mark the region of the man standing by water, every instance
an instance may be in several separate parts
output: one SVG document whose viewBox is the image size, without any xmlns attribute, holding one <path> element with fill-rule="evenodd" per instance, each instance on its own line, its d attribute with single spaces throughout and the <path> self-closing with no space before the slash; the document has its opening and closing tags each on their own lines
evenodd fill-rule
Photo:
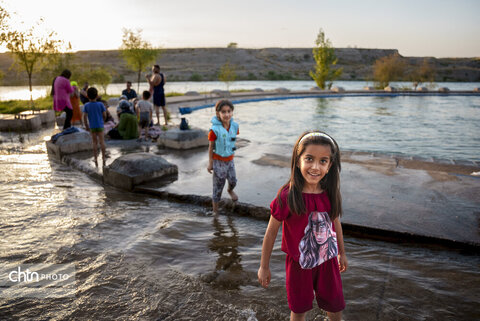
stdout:
<svg viewBox="0 0 480 321">
<path fill-rule="evenodd" d="M 132 83 L 129 81 L 127 81 L 126 84 L 127 88 L 122 91 L 122 95 L 125 95 L 127 98 L 127 100 L 131 100 L 132 99 L 137 98 L 137 94 L 135 90 L 133 89 L 131 89 Z"/>
<path fill-rule="evenodd" d="M 160 66 L 155 64 L 152 68 L 153 75 L 145 75 L 150 87 L 150 91 L 153 95 L 153 103 L 155 108 L 157 119 L 157 123 L 160 127 L 159 114 L 159 108 L 162 107 L 165 123 L 165 127 L 168 122 L 168 115 L 166 107 L 165 95 L 164 90 L 164 86 L 166 82 L 166 78 L 164 74 L 160 72 Z"/>
</svg>

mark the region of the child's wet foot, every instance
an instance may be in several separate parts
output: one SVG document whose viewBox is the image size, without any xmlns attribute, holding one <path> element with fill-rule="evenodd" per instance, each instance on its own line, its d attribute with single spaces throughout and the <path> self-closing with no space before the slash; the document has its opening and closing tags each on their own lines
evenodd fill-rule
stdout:
<svg viewBox="0 0 480 321">
<path fill-rule="evenodd" d="M 236 193 L 232 190 L 227 190 L 227 191 L 229 194 L 233 202 L 234 200 L 234 202 L 238 201 L 238 197 Z"/>
</svg>

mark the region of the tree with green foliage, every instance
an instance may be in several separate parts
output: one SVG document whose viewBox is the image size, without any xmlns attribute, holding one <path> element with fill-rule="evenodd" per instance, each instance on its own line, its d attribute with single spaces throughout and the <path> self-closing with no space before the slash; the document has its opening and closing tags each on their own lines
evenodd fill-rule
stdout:
<svg viewBox="0 0 480 321">
<path fill-rule="evenodd" d="M 133 31 L 129 29 L 123 29 L 122 44 L 120 48 L 123 57 L 130 69 L 138 73 L 137 84 L 137 91 L 139 91 L 140 80 L 142 71 L 144 71 L 146 67 L 154 62 L 159 56 L 162 51 L 158 48 L 154 48 L 149 42 L 142 39 L 141 30 Z"/>
<path fill-rule="evenodd" d="M 234 42 L 230 42 L 227 46 L 227 48 L 234 49 L 236 49 L 238 47 L 238 43 Z"/>
<path fill-rule="evenodd" d="M 340 68 L 334 69 L 334 67 L 338 61 L 337 57 L 335 55 L 335 51 L 331 44 L 330 40 L 325 37 L 324 30 L 320 29 L 315 42 L 316 46 L 314 47 L 312 51 L 315 62 L 315 70 L 309 72 L 310 76 L 316 83 L 319 88 L 324 89 L 326 88 L 326 86 L 330 89 L 334 80 L 341 76 L 344 68 Z M 326 85 L 327 81 L 329 83 Z"/>
<path fill-rule="evenodd" d="M 14 65 L 27 72 L 30 94 L 30 107 L 33 108 L 32 89 L 32 75 L 36 70 L 41 69 L 42 65 L 46 62 L 49 55 L 58 53 L 64 43 L 62 40 L 58 40 L 54 38 L 57 34 L 52 31 L 45 35 L 37 35 L 36 28 L 40 26 L 43 21 L 41 18 L 36 27 L 34 26 L 25 31 L 8 31 L 5 36 L 7 48 L 14 56 L 15 60 Z"/>
<path fill-rule="evenodd" d="M 375 87 L 379 89 L 383 89 L 388 86 L 391 81 L 395 80 L 399 80 L 402 78 L 405 71 L 405 64 L 398 53 L 396 53 L 391 55 L 380 58 L 376 60 L 373 69 L 373 78 L 375 82 Z"/>
<path fill-rule="evenodd" d="M 10 14 L 8 13 L 6 9 L 1 6 L 0 7 L 0 43 L 1 43 L 5 42 L 6 38 L 6 32 L 8 28 L 8 19 L 10 18 Z"/>
<path fill-rule="evenodd" d="M 218 79 L 226 84 L 227 88 L 228 91 L 229 89 L 230 82 L 236 81 L 235 80 L 237 76 L 236 73 L 235 66 L 231 64 L 227 61 L 220 69 L 219 76 L 218 74 Z"/>
<path fill-rule="evenodd" d="M 112 77 L 105 67 L 98 67 L 91 70 L 88 74 L 88 82 L 92 84 L 96 85 L 102 88 L 105 95 L 107 94 L 107 88 L 110 83 L 111 83 L 112 79 Z"/>
<path fill-rule="evenodd" d="M 422 64 L 417 68 L 410 74 L 410 79 L 413 83 L 414 88 L 416 91 L 416 87 L 422 83 L 430 82 L 431 83 L 434 81 L 435 77 L 435 70 L 433 66 L 426 57 L 425 59 L 424 57 Z"/>
<path fill-rule="evenodd" d="M 77 80 L 77 78 L 83 68 L 83 66 L 77 63 L 75 53 L 69 51 L 67 52 L 60 52 L 48 55 L 46 58 L 46 63 L 43 64 L 39 72 L 41 82 L 45 84 L 51 84 L 52 80 L 57 76 L 60 75 L 63 70 L 68 69 L 72 72 L 72 76 L 75 76 L 70 80 Z M 71 49 L 70 42 L 67 46 L 67 50 Z"/>
</svg>

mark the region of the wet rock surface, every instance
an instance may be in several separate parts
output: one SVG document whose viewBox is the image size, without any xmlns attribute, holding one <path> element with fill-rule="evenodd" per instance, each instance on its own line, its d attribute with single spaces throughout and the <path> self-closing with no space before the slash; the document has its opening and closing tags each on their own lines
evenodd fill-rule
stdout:
<svg viewBox="0 0 480 321">
<path fill-rule="evenodd" d="M 60 158 L 65 155 L 70 154 L 86 151 L 93 150 L 92 141 L 90 133 L 83 131 L 78 132 L 58 137 L 58 138 L 54 144 L 51 140 L 46 142 L 48 152 L 58 158 Z"/>
<path fill-rule="evenodd" d="M 158 139 L 158 146 L 165 147 L 175 149 L 190 149 L 199 147 L 208 146 L 207 132 L 201 129 L 197 128 L 193 128 L 186 130 L 181 130 L 178 128 L 172 128 L 167 131 L 161 135 Z"/>
<path fill-rule="evenodd" d="M 160 156 L 147 153 L 131 153 L 120 157 L 115 160 L 108 166 L 103 169 L 104 182 L 111 185 L 125 189 L 132 190 L 135 186 L 145 182 L 175 175 L 178 173 L 178 169 L 176 165 L 170 163 Z"/>
</svg>

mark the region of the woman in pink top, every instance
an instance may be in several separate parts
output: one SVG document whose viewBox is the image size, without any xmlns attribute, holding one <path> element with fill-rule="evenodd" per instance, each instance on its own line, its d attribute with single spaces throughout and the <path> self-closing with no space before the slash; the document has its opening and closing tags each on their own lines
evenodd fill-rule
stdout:
<svg viewBox="0 0 480 321">
<path fill-rule="evenodd" d="M 72 106 L 70 100 L 70 95 L 74 90 L 70 84 L 69 79 L 72 73 L 67 69 L 65 69 L 60 76 L 56 77 L 53 82 L 52 90 L 53 102 L 53 106 L 55 111 L 65 111 L 66 117 L 63 129 L 69 128 L 71 125 L 71 120 L 73 115 L 73 111 Z"/>
</svg>

